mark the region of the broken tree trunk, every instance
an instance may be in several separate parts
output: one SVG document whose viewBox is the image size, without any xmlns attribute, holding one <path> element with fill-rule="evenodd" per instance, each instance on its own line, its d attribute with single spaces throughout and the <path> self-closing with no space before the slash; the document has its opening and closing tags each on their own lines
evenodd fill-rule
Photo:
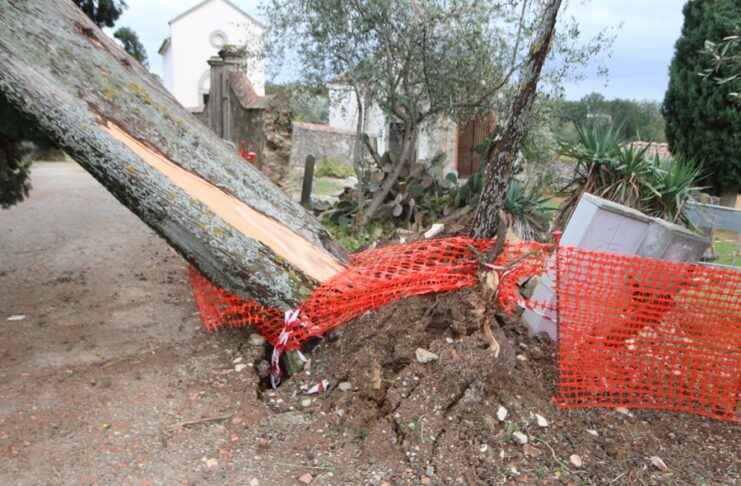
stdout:
<svg viewBox="0 0 741 486">
<path fill-rule="evenodd" d="M 61 146 L 122 202 L 216 284 L 244 297 L 283 308 L 294 307 L 318 285 L 342 269 L 347 254 L 328 232 L 298 204 L 292 201 L 179 104 L 151 74 L 112 41 L 69 1 L 47 0 L 0 0 L 0 91 L 21 112 L 28 116 L 46 135 Z"/>
</svg>

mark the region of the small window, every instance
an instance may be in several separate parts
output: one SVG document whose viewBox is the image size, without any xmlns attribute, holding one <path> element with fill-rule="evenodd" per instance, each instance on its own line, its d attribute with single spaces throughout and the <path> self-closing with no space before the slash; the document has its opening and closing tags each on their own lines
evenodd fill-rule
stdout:
<svg viewBox="0 0 741 486">
<path fill-rule="evenodd" d="M 403 137 L 403 123 L 391 122 L 389 125 L 389 150 L 396 150 L 401 149 L 402 145 Z"/>
<path fill-rule="evenodd" d="M 198 82 L 197 91 L 197 98 L 201 106 L 205 105 L 208 95 L 210 91 L 210 69 L 206 69 L 201 75 Z"/>
</svg>

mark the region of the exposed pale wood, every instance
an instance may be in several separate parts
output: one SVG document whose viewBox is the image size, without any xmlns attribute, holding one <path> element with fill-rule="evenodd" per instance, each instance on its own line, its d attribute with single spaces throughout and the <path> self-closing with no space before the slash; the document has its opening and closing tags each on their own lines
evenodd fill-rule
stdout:
<svg viewBox="0 0 741 486">
<path fill-rule="evenodd" d="M 333 276 L 341 270 L 342 266 L 327 253 L 319 250 L 302 237 L 292 232 L 279 222 L 269 218 L 253 209 L 244 202 L 227 193 L 200 177 L 187 171 L 132 137 L 113 122 L 104 122 L 103 126 L 110 134 L 123 143 L 143 160 L 163 174 L 175 185 L 206 206 L 228 224 L 250 238 L 261 242 L 269 247 L 279 256 L 285 259 L 318 281 L 324 281 Z"/>
<path fill-rule="evenodd" d="M 0 0 L 0 90 L 16 108 L 27 115 L 40 129 L 61 146 L 112 193 L 216 284 L 250 299 L 284 308 L 292 307 L 312 292 L 316 285 L 341 269 L 347 252 L 298 203 L 291 200 L 176 102 L 158 81 L 93 24 L 70 1 L 42 0 L 15 1 Z"/>
</svg>

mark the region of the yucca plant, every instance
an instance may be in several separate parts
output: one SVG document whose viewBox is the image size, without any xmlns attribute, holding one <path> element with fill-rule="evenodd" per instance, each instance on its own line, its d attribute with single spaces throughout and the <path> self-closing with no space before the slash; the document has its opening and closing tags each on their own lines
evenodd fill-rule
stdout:
<svg viewBox="0 0 741 486">
<path fill-rule="evenodd" d="M 692 193 L 701 189 L 694 185 L 702 171 L 689 163 L 673 159 L 662 161 L 656 156 L 652 159 L 646 156 L 649 146 L 636 148 L 624 142 L 618 135 L 620 128 L 593 126 L 589 128 L 577 126 L 579 142 L 575 144 L 560 143 L 560 154 L 577 161 L 573 178 L 559 193 L 565 199 L 557 219 L 557 225 L 564 229 L 582 195 L 586 192 L 641 211 L 648 215 L 662 218 L 668 221 L 692 227 L 684 212 L 688 201 L 692 200 Z"/>
<path fill-rule="evenodd" d="M 549 226 L 551 210 L 545 205 L 549 198 L 542 197 L 537 188 L 528 187 L 517 179 L 511 178 L 503 206 L 504 212 L 511 216 L 512 224 L 512 230 L 516 236 L 523 240 L 532 241 L 541 240 L 545 235 Z"/>
<path fill-rule="evenodd" d="M 631 145 L 618 146 L 614 156 L 614 161 L 610 178 L 604 181 L 601 189 L 596 195 L 630 207 L 640 208 L 647 194 L 654 192 L 651 182 L 654 169 L 652 162 L 645 157 L 649 146 L 639 149 L 635 148 Z"/>
<path fill-rule="evenodd" d="M 655 197 L 649 200 L 647 213 L 652 216 L 658 217 L 677 224 L 692 228 L 693 226 L 687 217 L 685 212 L 688 202 L 693 200 L 693 193 L 701 191 L 705 187 L 695 186 L 696 181 L 702 178 L 702 169 L 686 161 L 675 158 L 671 158 L 662 161 L 656 156 L 652 161 L 653 168 L 652 181 Z"/>
<path fill-rule="evenodd" d="M 565 198 L 557 219 L 557 225 L 564 228 L 584 192 L 595 194 L 601 193 L 604 187 L 612 186 L 617 174 L 618 168 L 614 157 L 620 149 L 618 131 L 611 126 L 604 129 L 594 126 L 588 128 L 582 125 L 577 125 L 576 129 L 579 141 L 575 144 L 568 143 L 563 141 L 559 142 L 559 151 L 560 155 L 574 160 L 576 164 L 573 177 L 558 194 Z"/>
</svg>

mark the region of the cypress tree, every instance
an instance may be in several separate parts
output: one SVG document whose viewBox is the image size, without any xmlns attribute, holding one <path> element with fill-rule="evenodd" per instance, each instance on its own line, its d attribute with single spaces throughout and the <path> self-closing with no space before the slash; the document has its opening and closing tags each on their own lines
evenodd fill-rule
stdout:
<svg viewBox="0 0 741 486">
<path fill-rule="evenodd" d="M 124 50 L 125 50 L 136 59 L 145 67 L 149 68 L 147 52 L 135 32 L 130 27 L 121 27 L 114 32 L 113 36 L 120 44 Z"/>
<path fill-rule="evenodd" d="M 683 6 L 684 22 L 681 34 L 675 45 L 675 53 L 670 66 L 670 80 L 661 111 L 666 121 L 666 135 L 672 153 L 702 165 L 707 175 L 703 182 L 716 194 L 734 194 L 741 191 L 741 111 L 731 98 L 732 83 L 718 84 L 714 78 L 701 75 L 711 67 L 711 60 L 703 51 L 706 39 L 717 43 L 731 34 L 741 19 L 741 0 L 690 0 Z M 731 65 L 720 66 L 717 79 L 730 75 Z"/>
</svg>

